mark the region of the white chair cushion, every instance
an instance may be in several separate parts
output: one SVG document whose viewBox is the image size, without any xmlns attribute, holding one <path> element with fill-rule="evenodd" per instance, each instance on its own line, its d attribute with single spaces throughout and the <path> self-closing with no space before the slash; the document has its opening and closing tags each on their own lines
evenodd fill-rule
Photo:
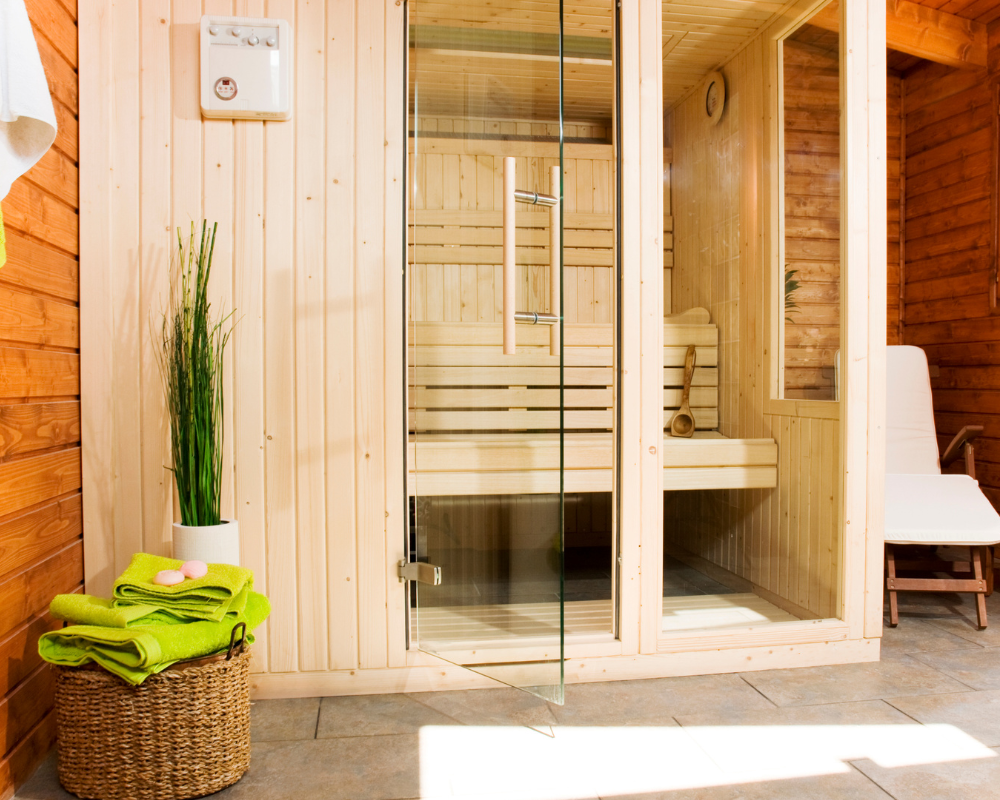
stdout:
<svg viewBox="0 0 1000 800">
<path fill-rule="evenodd" d="M 986 545 L 1000 543 L 1000 516 L 979 488 L 977 481 L 965 475 L 937 474 L 926 475 L 906 474 L 887 474 L 885 498 L 885 542 L 895 544 Z"/>
<path fill-rule="evenodd" d="M 889 346 L 887 352 L 886 473 L 934 474 L 940 472 L 939 453 L 934 420 L 930 379 L 926 355 L 921 348 L 912 346 Z"/>
</svg>

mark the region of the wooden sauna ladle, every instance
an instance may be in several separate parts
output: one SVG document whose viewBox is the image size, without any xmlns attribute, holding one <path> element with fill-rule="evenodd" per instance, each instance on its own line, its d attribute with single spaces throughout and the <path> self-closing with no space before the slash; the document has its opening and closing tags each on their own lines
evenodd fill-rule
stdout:
<svg viewBox="0 0 1000 800">
<path fill-rule="evenodd" d="M 696 357 L 696 349 L 695 345 L 690 345 L 687 350 L 685 360 L 683 380 L 683 390 L 681 404 L 670 420 L 669 431 L 671 436 L 677 437 L 692 438 L 695 428 L 695 421 L 690 406 L 690 389 L 694 373 Z"/>
</svg>

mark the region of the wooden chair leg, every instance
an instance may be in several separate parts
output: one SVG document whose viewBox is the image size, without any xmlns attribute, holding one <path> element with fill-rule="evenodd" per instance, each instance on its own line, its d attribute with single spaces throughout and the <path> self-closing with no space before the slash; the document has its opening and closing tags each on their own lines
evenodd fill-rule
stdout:
<svg viewBox="0 0 1000 800">
<path fill-rule="evenodd" d="M 893 588 L 896 576 L 895 553 L 893 544 L 886 543 L 885 548 L 887 571 L 887 589 L 889 597 L 890 617 L 890 626 L 895 628 L 898 624 L 898 614 L 897 593 Z"/>
<path fill-rule="evenodd" d="M 986 584 L 983 567 L 983 561 L 989 558 L 983 552 L 985 548 L 981 546 L 970 547 L 974 579 L 978 582 L 982 582 L 982 589 L 975 593 L 977 612 L 978 625 L 980 630 L 987 628 L 987 613 L 985 600 L 986 596 Z"/>
<path fill-rule="evenodd" d="M 987 589 L 986 596 L 991 596 L 994 590 L 994 571 L 995 559 L 994 546 L 989 546 L 984 548 L 984 553 L 986 560 L 984 567 L 986 578 Z"/>
</svg>

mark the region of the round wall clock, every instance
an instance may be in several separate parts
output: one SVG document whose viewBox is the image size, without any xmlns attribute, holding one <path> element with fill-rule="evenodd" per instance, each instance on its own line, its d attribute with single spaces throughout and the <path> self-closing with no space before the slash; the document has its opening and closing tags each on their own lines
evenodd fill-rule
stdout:
<svg viewBox="0 0 1000 800">
<path fill-rule="evenodd" d="M 704 90 L 705 108 L 706 116 L 712 124 L 718 124 L 724 110 L 726 99 L 726 90 L 724 77 L 720 72 L 714 71 L 707 76 Z"/>
</svg>

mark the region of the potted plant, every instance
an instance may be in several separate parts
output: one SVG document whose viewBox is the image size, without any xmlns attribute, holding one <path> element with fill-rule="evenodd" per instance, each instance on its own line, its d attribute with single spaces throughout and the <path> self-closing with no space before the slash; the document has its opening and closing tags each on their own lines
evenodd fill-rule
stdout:
<svg viewBox="0 0 1000 800">
<path fill-rule="evenodd" d="M 213 316 L 208 291 L 217 223 L 209 230 L 206 220 L 202 222 L 200 237 L 196 237 L 194 222 L 186 244 L 178 227 L 177 262 L 171 284 L 169 307 L 163 318 L 160 364 L 170 425 L 173 467 L 182 521 L 173 523 L 173 554 L 176 559 L 240 565 L 240 542 L 237 521 L 221 518 L 221 486 L 223 462 L 223 355 L 232 330 L 230 323 L 232 313 Z"/>
</svg>

